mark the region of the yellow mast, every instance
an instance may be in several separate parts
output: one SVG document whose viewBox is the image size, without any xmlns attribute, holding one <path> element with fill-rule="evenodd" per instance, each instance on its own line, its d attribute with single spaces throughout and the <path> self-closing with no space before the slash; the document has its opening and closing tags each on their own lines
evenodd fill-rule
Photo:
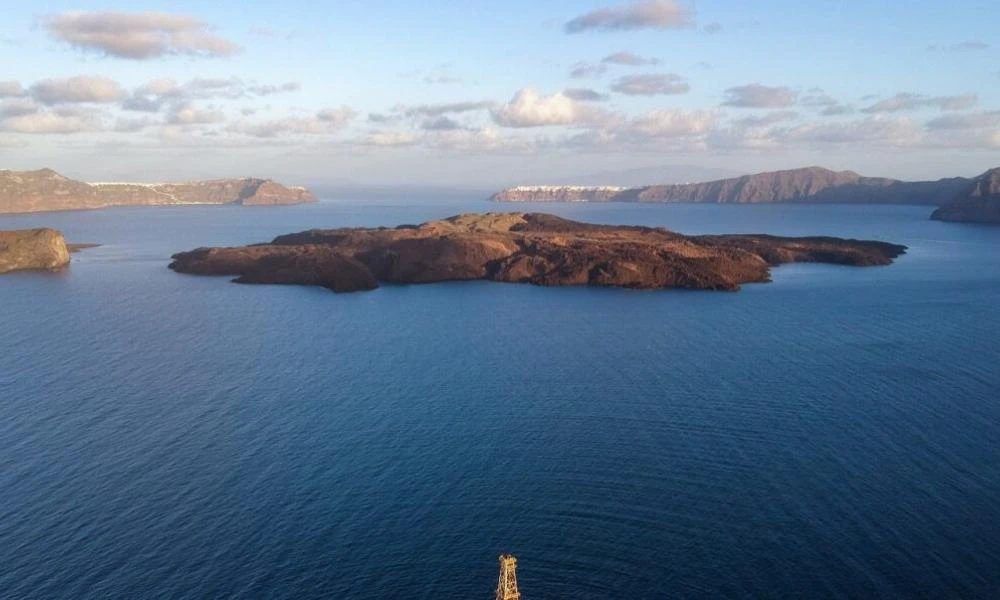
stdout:
<svg viewBox="0 0 1000 600">
<path fill-rule="evenodd" d="M 496 600 L 520 600 L 521 596 L 518 589 L 515 570 L 516 568 L 516 558 L 508 554 L 504 554 L 499 556 L 500 568 L 500 572 L 496 594 Z"/>
</svg>

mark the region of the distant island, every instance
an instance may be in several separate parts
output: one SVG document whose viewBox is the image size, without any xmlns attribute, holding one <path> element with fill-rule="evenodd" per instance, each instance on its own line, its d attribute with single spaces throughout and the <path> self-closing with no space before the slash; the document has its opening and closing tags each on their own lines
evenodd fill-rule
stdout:
<svg viewBox="0 0 1000 600">
<path fill-rule="evenodd" d="M 935 213 L 935 219 L 986 221 L 1000 213 L 1000 203 L 998 199 L 997 168 L 973 179 L 959 177 L 928 181 L 909 182 L 886 178 L 862 176 L 852 171 L 835 172 L 821 167 L 810 167 L 798 169 L 763 173 L 707 182 L 625 188 L 608 186 L 518 186 L 503 190 L 489 198 L 495 202 L 637 202 L 660 203 L 720 203 L 753 204 L 775 203 L 920 204 L 951 207 Z"/>
<path fill-rule="evenodd" d="M 552 286 L 581 285 L 650 289 L 681 288 L 704 290 L 737 290 L 742 283 L 770 281 L 770 267 L 791 262 L 816 262 L 858 266 L 886 265 L 905 252 L 905 246 L 882 242 L 820 237 L 787 238 L 764 235 L 715 235 L 687 236 L 659 228 L 585 224 L 542 213 L 493 213 L 460 215 L 419 225 L 405 225 L 394 228 L 313 230 L 280 236 L 266 244 L 227 248 L 202 248 L 175 254 L 169 268 L 181 273 L 236 276 L 237 283 L 265 283 L 321 286 L 339 292 L 375 289 L 381 283 L 427 283 L 460 280 L 484 280 Z"/>
<path fill-rule="evenodd" d="M 117 206 L 146 206 L 212 204 L 235 204 L 248 206 L 297 204 L 315 202 L 316 196 L 305 187 L 288 187 L 267 179 L 249 178 L 167 183 L 103 182 L 88 183 L 67 178 L 50 169 L 31 171 L 14 171 L 0 170 L 0 213 L 19 213 L 95 209 Z"/>
</svg>

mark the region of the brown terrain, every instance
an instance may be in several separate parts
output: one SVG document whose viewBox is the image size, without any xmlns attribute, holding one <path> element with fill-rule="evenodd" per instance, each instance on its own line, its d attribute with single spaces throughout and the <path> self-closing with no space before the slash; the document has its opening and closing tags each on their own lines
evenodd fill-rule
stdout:
<svg viewBox="0 0 1000 600">
<path fill-rule="evenodd" d="M 315 202 L 316 198 L 309 190 L 299 187 L 287 187 L 269 180 L 251 178 L 153 184 L 137 183 L 87 183 L 67 178 L 50 169 L 42 169 L 35 171 L 0 171 L 0 213 L 16 213 L 92 209 L 116 206 L 134 206 L 205 204 L 279 205 Z"/>
<path fill-rule="evenodd" d="M 737 290 L 742 283 L 770 281 L 770 267 L 789 262 L 818 262 L 857 266 L 887 265 L 904 252 L 906 247 L 889 243 L 822 237 L 788 238 L 760 235 L 686 236 L 659 228 L 595 225 L 576 222 L 541 213 L 492 213 L 461 215 L 416 226 L 406 225 L 394 228 L 313 230 L 276 237 L 271 243 L 231 248 L 203 248 L 175 254 L 169 268 L 181 273 L 236 276 L 235 282 L 315 285 L 341 292 L 375 289 L 379 283 L 427 283 L 458 280 L 485 280 L 553 286 L 584 285 L 636 288 L 683 288 L 709 290 Z"/>
<path fill-rule="evenodd" d="M 609 193 L 610 188 L 594 188 L 570 186 L 545 186 L 509 188 L 494 195 L 491 200 L 499 202 L 542 201 L 637 202 L 680 203 L 829 203 L 918 204 L 941 205 L 952 199 L 971 180 L 963 178 L 951 178 L 934 181 L 908 182 L 887 178 L 865 177 L 851 171 L 835 172 L 818 166 L 799 169 L 762 173 L 701 183 L 658 185 L 623 189 Z"/>
<path fill-rule="evenodd" d="M 0 231 L 0 274 L 16 271 L 29 270 L 43 270 L 56 271 L 64 268 L 70 263 L 70 250 L 62 234 L 58 230 L 44 228 L 30 230 Z"/>
<path fill-rule="evenodd" d="M 930 218 L 943 221 L 972 222 L 990 224 L 1000 224 L 1000 167 L 988 171 L 965 186 L 954 199 L 934 212 Z"/>
</svg>

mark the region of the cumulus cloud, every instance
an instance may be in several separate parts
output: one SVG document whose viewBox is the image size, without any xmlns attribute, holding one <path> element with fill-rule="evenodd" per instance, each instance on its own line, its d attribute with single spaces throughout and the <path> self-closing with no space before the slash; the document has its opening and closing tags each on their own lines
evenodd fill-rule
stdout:
<svg viewBox="0 0 1000 600">
<path fill-rule="evenodd" d="M 923 108 L 937 108 L 943 111 L 951 111 L 964 110 L 975 106 L 979 98 L 974 94 L 950 96 L 940 96 L 932 97 L 910 93 L 899 93 L 892 97 L 882 100 L 862 109 L 866 113 L 886 113 L 915 110 Z"/>
<path fill-rule="evenodd" d="M 125 90 L 115 81 L 106 77 L 90 76 L 77 76 L 64 79 L 49 79 L 38 81 L 30 87 L 29 93 L 35 100 L 48 105 L 67 103 L 110 103 L 119 101 L 126 96 Z"/>
<path fill-rule="evenodd" d="M 23 96 L 24 90 L 19 81 L 0 81 L 0 98 Z"/>
<path fill-rule="evenodd" d="M 534 88 L 523 88 L 517 92 L 510 102 L 495 108 L 491 112 L 494 120 L 497 124 L 507 127 L 536 127 L 554 125 L 572 125 L 593 122 L 604 113 L 594 108 L 585 106 L 561 92 L 546 96 L 542 95 Z"/>
<path fill-rule="evenodd" d="M 743 108 L 782 108 L 790 106 L 795 103 L 799 93 L 787 87 L 773 87 L 754 83 L 747 85 L 732 87 L 725 90 L 725 99 L 722 105 Z"/>
<path fill-rule="evenodd" d="M 986 49 L 990 48 L 990 44 L 980 41 L 966 41 L 962 42 L 944 45 L 933 45 L 927 46 L 926 50 L 932 52 L 962 52 L 986 50 Z"/>
<path fill-rule="evenodd" d="M 655 65 L 660 64 L 660 60 L 656 58 L 646 58 L 630 52 L 624 51 L 619 51 L 606 56 L 601 59 L 601 63 L 631 66 Z"/>
<path fill-rule="evenodd" d="M 572 68 L 569 74 L 571 78 L 579 79 L 584 78 L 594 78 L 602 76 L 607 70 L 607 66 L 603 64 L 592 64 L 584 62 L 577 62 Z"/>
<path fill-rule="evenodd" d="M 615 80 L 611 89 L 616 92 L 628 95 L 668 95 L 683 94 L 690 91 L 690 86 L 679 76 L 675 74 L 645 74 L 641 75 L 624 76 Z"/>
<path fill-rule="evenodd" d="M 223 57 L 232 55 L 242 50 L 238 45 L 211 32 L 208 25 L 193 17 L 182 15 L 154 12 L 143 12 L 139 13 L 70 11 L 43 17 L 42 24 L 51 36 L 85 52 L 92 52 L 111 57 L 139 60 L 151 59 L 169 55 L 182 55 L 202 57 Z"/>
<path fill-rule="evenodd" d="M 594 90 L 587 88 L 569 88 L 562 91 L 562 93 L 573 100 L 584 102 L 598 102 L 608 100 L 608 95 L 600 93 Z"/>
<path fill-rule="evenodd" d="M 600 8 L 577 17 L 567 22 L 564 27 L 565 31 L 570 34 L 588 31 L 616 31 L 648 28 L 662 30 L 682 28 L 694 25 L 691 11 L 679 5 L 673 0 L 648 0 L 629 4 Z"/>
</svg>

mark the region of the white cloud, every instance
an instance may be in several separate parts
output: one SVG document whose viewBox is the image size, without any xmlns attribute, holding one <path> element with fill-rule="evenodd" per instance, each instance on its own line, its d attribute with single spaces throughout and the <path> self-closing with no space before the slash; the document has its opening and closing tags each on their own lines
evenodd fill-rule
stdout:
<svg viewBox="0 0 1000 600">
<path fill-rule="evenodd" d="M 601 59 L 601 63 L 631 66 L 655 65 L 660 64 L 660 60 L 656 58 L 645 58 L 630 52 L 624 51 L 619 51 L 606 56 Z"/>
<path fill-rule="evenodd" d="M 206 24 L 193 17 L 182 15 L 154 12 L 127 13 L 121 12 L 93 12 L 72 11 L 45 16 L 41 22 L 51 36 L 85 52 L 93 52 L 112 57 L 141 60 L 161 57 L 167 55 L 181 55 L 205 57 L 221 57 L 233 55 L 241 50 L 238 45 L 222 37 L 212 34 Z"/>
<path fill-rule="evenodd" d="M 604 113 L 594 108 L 581 104 L 561 92 L 546 96 L 541 95 L 538 91 L 532 88 L 523 88 L 517 92 L 510 102 L 495 108 L 491 111 L 494 120 L 497 124 L 507 127 L 536 127 L 554 125 L 572 125 L 593 122 L 601 117 Z"/>
<path fill-rule="evenodd" d="M 799 115 L 794 111 L 789 111 L 775 111 L 761 115 L 744 117 L 733 121 L 734 124 L 744 127 L 764 127 L 776 124 L 782 122 L 796 119 Z"/>
<path fill-rule="evenodd" d="M 65 79 L 49 79 L 38 81 L 30 87 L 29 94 L 36 100 L 47 105 L 66 103 L 110 103 L 119 101 L 127 95 L 124 89 L 115 81 L 106 77 L 92 76 L 77 76 Z"/>
<path fill-rule="evenodd" d="M 362 143 L 365 145 L 384 147 L 389 147 L 410 146 L 415 144 L 419 140 L 416 136 L 410 133 L 400 132 L 373 132 L 368 134 Z"/>
<path fill-rule="evenodd" d="M 693 25 L 693 15 L 691 11 L 679 5 L 674 0 L 647 0 L 629 4 L 602 8 L 586 13 L 571 20 L 565 24 L 564 28 L 567 33 L 577 33 L 591 30 L 604 31 L 615 31 L 647 28 L 663 30 L 688 27 Z"/>
<path fill-rule="evenodd" d="M 608 100 L 609 96 L 588 88 L 569 88 L 562 91 L 562 93 L 568 97 L 576 101 L 587 102 L 600 102 Z"/>
<path fill-rule="evenodd" d="M 569 74 L 571 78 L 579 79 L 584 78 L 596 78 L 601 76 L 607 72 L 607 66 L 603 64 L 592 64 L 584 62 L 577 62 L 572 68 Z"/>
<path fill-rule="evenodd" d="M 1000 130 L 1000 111 L 983 111 L 975 113 L 955 114 L 944 115 L 931 120 L 926 123 L 926 127 L 931 130 L 962 129 L 995 128 Z"/>
<path fill-rule="evenodd" d="M 722 105 L 743 108 L 784 108 L 794 104 L 799 93 L 786 87 L 773 87 L 754 83 L 747 85 L 732 87 L 725 90 L 725 99 Z"/>
<path fill-rule="evenodd" d="M 654 139 L 679 137 L 702 136 L 709 133 L 718 121 L 719 116 L 716 112 L 699 110 L 691 111 L 669 110 L 655 110 L 640 116 L 627 123 L 621 131 L 630 136 Z"/>
<path fill-rule="evenodd" d="M 330 135 L 336 133 L 358 114 L 347 106 L 335 109 L 326 109 L 319 111 L 316 115 L 307 117 L 292 117 L 260 122 L 256 122 L 245 119 L 236 122 L 227 127 L 227 132 L 261 138 L 275 138 L 296 135 Z"/>
<path fill-rule="evenodd" d="M 922 133 L 917 125 L 907 118 L 893 118 L 881 116 L 876 116 L 858 120 L 839 122 L 807 123 L 784 130 L 780 135 L 783 140 L 789 142 L 800 142 L 846 144 L 863 143 L 894 146 L 916 145 L 922 138 Z"/>
<path fill-rule="evenodd" d="M 47 112 L 39 112 L 7 118 L 0 121 L 0 130 L 11 132 L 33 134 L 70 134 L 99 129 L 99 124 L 90 115 L 79 113 L 61 113 L 54 111 Z"/>
<path fill-rule="evenodd" d="M 168 102 L 186 102 L 197 99 L 226 99 L 231 100 L 266 96 L 300 90 L 302 85 L 293 81 L 280 84 L 261 84 L 254 82 L 247 83 L 236 77 L 228 78 L 195 78 L 181 85 L 174 79 L 164 78 L 151 80 L 135 89 L 130 97 L 125 100 L 122 106 L 125 110 L 141 112 L 157 112 Z"/>
<path fill-rule="evenodd" d="M 977 40 L 943 45 L 929 45 L 926 49 L 931 52 L 964 52 L 985 50 L 990 48 L 990 44 Z"/>
<path fill-rule="evenodd" d="M 317 119 L 327 124 L 328 127 L 339 128 L 344 126 L 350 121 L 357 116 L 358 112 L 347 106 L 342 106 L 337 108 L 329 108 L 320 110 L 316 115 Z"/>
<path fill-rule="evenodd" d="M 215 109 L 199 109 L 187 104 L 182 104 L 172 107 L 167 116 L 167 123 L 174 125 L 199 125 L 219 123 L 225 121 L 225 116 L 222 111 Z"/>
<path fill-rule="evenodd" d="M 647 96 L 658 95 L 672 95 L 688 93 L 690 86 L 677 74 L 643 74 L 620 77 L 613 84 L 611 89 L 616 92 L 628 95 L 643 95 Z"/>
<path fill-rule="evenodd" d="M 943 111 L 951 111 L 968 109 L 976 105 L 979 97 L 974 94 L 930 97 L 911 93 L 899 93 L 895 96 L 879 101 L 861 110 L 866 113 L 886 113 L 915 110 L 923 108 L 937 108 Z"/>
<path fill-rule="evenodd" d="M 461 101 L 458 102 L 409 106 L 400 104 L 393 108 L 393 112 L 399 113 L 409 117 L 433 117 L 447 114 L 472 112 L 489 109 L 496 104 L 490 101 Z"/>
<path fill-rule="evenodd" d="M 27 98 L 14 98 L 0 103 L 0 119 L 33 114 L 40 110 L 40 106 L 32 100 Z"/>
<path fill-rule="evenodd" d="M 17 97 L 23 95 L 24 91 L 19 81 L 0 81 L 0 98 L 11 97 Z"/>
</svg>

